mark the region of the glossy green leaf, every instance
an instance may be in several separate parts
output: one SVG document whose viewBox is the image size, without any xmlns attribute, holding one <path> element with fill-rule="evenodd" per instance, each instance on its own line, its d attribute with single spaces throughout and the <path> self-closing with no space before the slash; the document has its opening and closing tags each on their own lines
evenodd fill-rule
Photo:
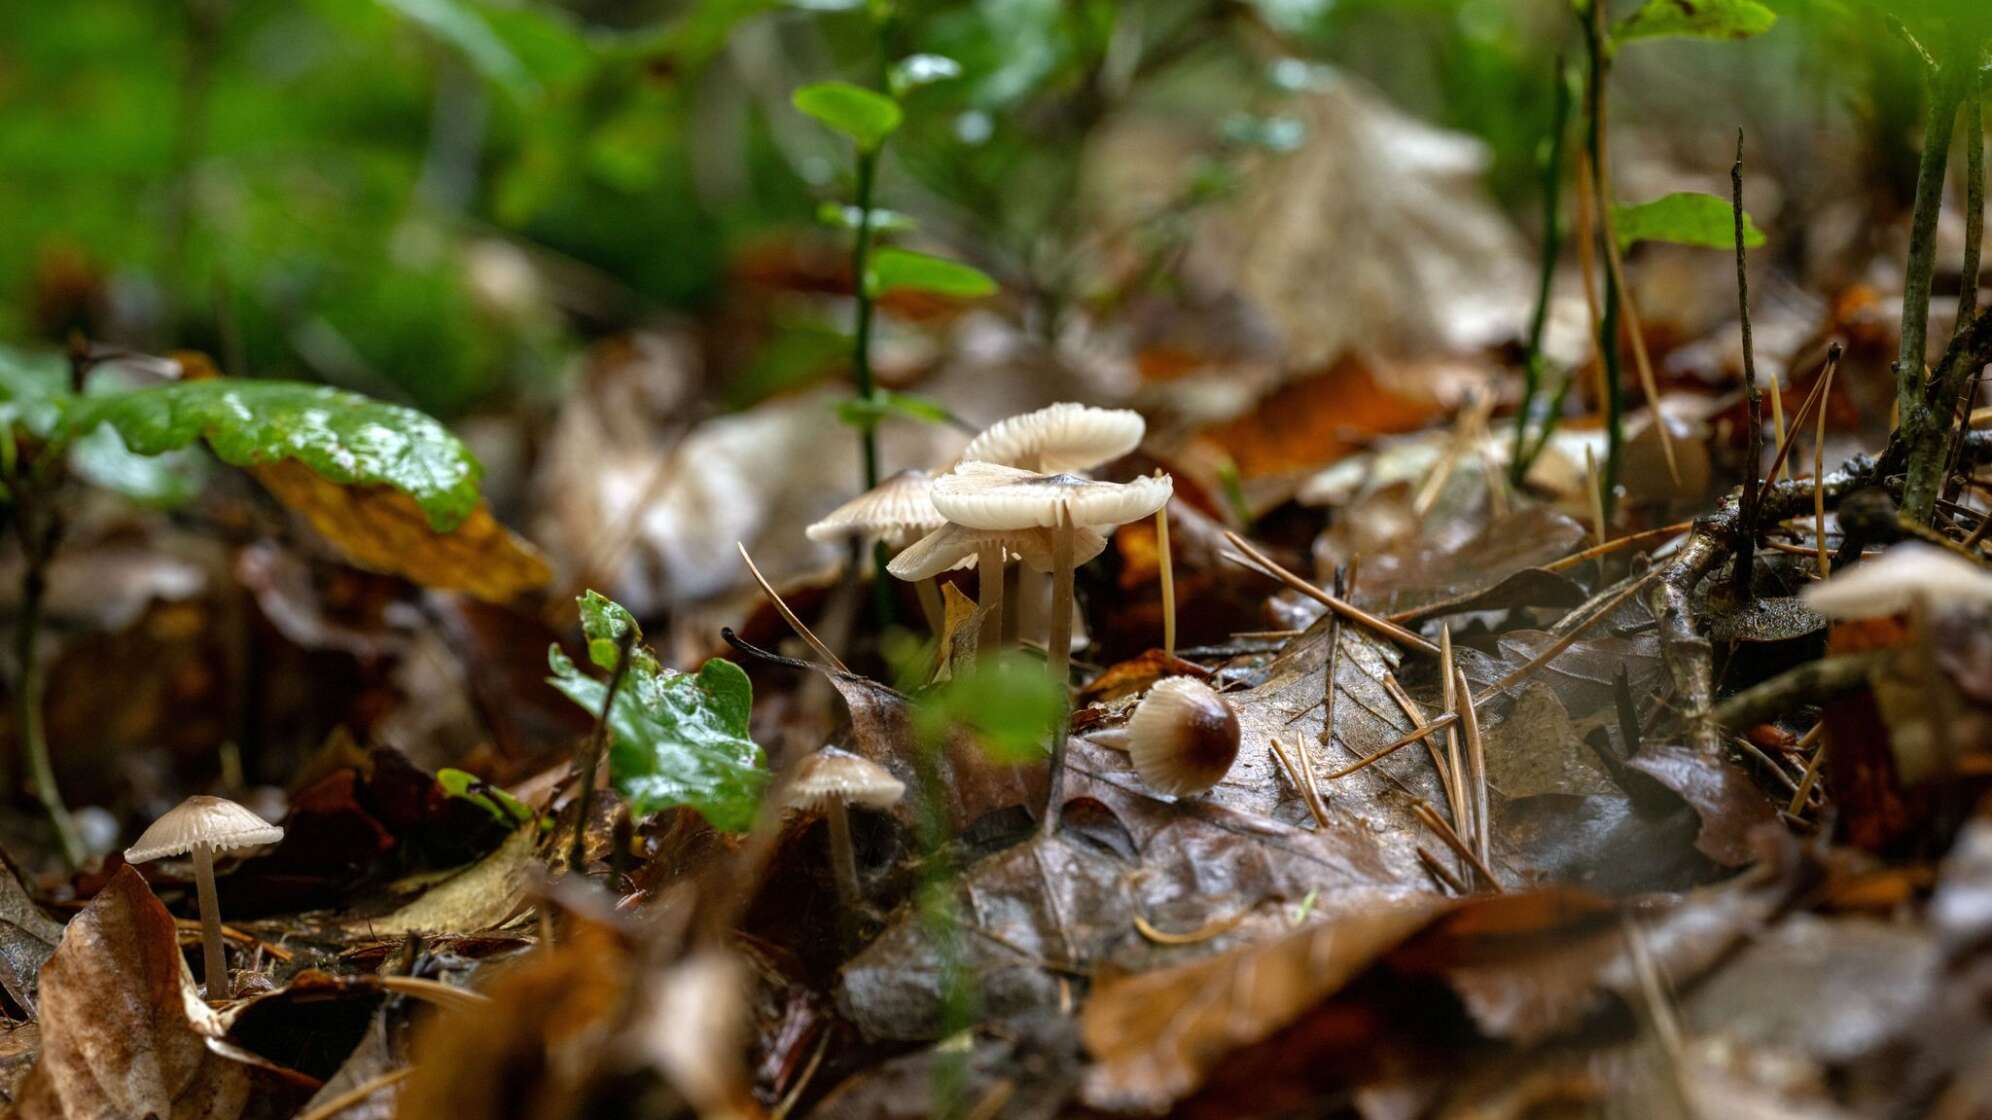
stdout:
<svg viewBox="0 0 1992 1120">
<path fill-rule="evenodd" d="M 1640 241 L 1656 241 L 1709 248 L 1734 249 L 1734 216 L 1731 202 L 1712 195 L 1689 192 L 1678 192 L 1642 204 L 1614 206 L 1614 227 L 1622 250 Z M 1744 240 L 1747 247 L 1762 246 L 1766 237 L 1746 212 L 1744 216 Z"/>
<path fill-rule="evenodd" d="M 851 139 L 862 149 L 874 150 L 901 125 L 903 115 L 899 105 L 892 99 L 875 91 L 846 82 L 832 81 L 806 86 L 796 91 L 792 99 L 796 108 Z"/>
<path fill-rule="evenodd" d="M 80 438 L 70 447 L 70 465 L 75 474 L 94 486 L 112 491 L 149 508 L 172 509 L 185 504 L 197 496 L 206 478 L 206 461 L 190 448 L 158 455 L 143 455 L 128 449 L 114 428 L 99 427 Z"/>
<path fill-rule="evenodd" d="M 382 4 L 457 49 L 486 78 L 519 94 L 536 93 L 536 84 L 525 66 L 475 8 L 458 0 L 379 0 Z"/>
<path fill-rule="evenodd" d="M 1647 0 L 1640 7 L 1616 25 L 1612 32 L 1613 41 L 1620 44 L 1646 39 L 1683 36 L 1712 39 L 1743 39 L 1768 31 L 1776 22 L 1776 12 L 1755 0 Z"/>
<path fill-rule="evenodd" d="M 900 418 L 928 424 L 945 425 L 954 423 L 957 419 L 944 405 L 927 397 L 889 390 L 876 390 L 870 398 L 851 398 L 838 401 L 836 407 L 840 421 L 859 430 L 869 430 L 887 418 Z"/>
<path fill-rule="evenodd" d="M 960 63 L 946 56 L 925 53 L 908 56 L 895 63 L 888 74 L 888 84 L 896 97 L 901 97 L 915 88 L 960 77 L 963 72 Z"/>
<path fill-rule="evenodd" d="M 51 353 L 37 353 L 0 346 L 0 406 L 8 423 L 18 426 L 35 437 L 46 437 L 55 429 L 70 398 L 68 367 L 61 357 Z"/>
<path fill-rule="evenodd" d="M 999 289 L 996 282 L 986 274 L 971 266 L 936 256 L 895 248 L 884 248 L 872 255 L 866 280 L 868 290 L 875 296 L 898 290 L 915 290 L 957 298 L 977 298 L 993 294 Z"/>
<path fill-rule="evenodd" d="M 627 675 L 610 713 L 610 779 L 637 815 L 646 815 L 677 806 L 689 806 L 702 814 L 717 829 L 739 832 L 751 827 L 769 777 L 761 748 L 748 737 L 752 686 L 742 668 L 724 659 L 709 660 L 695 675 L 664 668 L 647 649 L 633 645 Z M 641 636 L 627 610 L 591 590 L 579 600 L 590 660 L 601 670 L 614 669 L 620 636 L 626 632 Z M 585 673 L 555 645 L 549 652 L 552 685 L 593 714 L 600 711 L 607 682 Z"/>
<path fill-rule="evenodd" d="M 102 423 L 113 428 L 130 450 L 147 456 L 174 451 L 203 438 L 219 458 L 232 465 L 247 467 L 291 459 L 342 485 L 385 485 L 404 492 L 420 507 L 433 530 L 447 533 L 477 508 L 480 468 L 474 456 L 445 426 L 420 412 L 337 389 L 290 382 L 220 379 L 170 384 L 77 401 L 69 411 L 69 434 L 80 438 Z"/>
</svg>

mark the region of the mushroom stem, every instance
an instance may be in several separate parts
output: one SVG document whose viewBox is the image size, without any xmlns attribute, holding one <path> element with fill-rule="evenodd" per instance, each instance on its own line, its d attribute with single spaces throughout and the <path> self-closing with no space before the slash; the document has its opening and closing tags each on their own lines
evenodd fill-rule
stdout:
<svg viewBox="0 0 1992 1120">
<path fill-rule="evenodd" d="M 192 847 L 199 910 L 202 926 L 206 991 L 208 1000 L 223 1000 L 231 997 L 232 991 L 223 948 L 223 938 L 214 873 L 213 846 L 207 843 L 198 843 Z"/>
<path fill-rule="evenodd" d="M 983 612 L 979 637 L 979 654 L 985 656 L 996 651 L 1000 647 L 1004 594 L 1004 574 L 1003 549 L 998 542 L 982 545 L 978 552 L 979 599 L 978 606 Z"/>
<path fill-rule="evenodd" d="M 832 798 L 826 804 L 826 821 L 828 828 L 831 863 L 839 900 L 839 923 L 845 935 L 845 944 L 849 946 L 851 933 L 856 929 L 856 909 L 860 895 L 848 810 L 842 799 Z"/>
<path fill-rule="evenodd" d="M 931 632 L 937 636 L 942 634 L 945 626 L 945 613 L 944 602 L 934 577 L 914 581 L 922 612 Z"/>
<path fill-rule="evenodd" d="M 1070 682 L 1070 645 L 1072 632 L 1074 531 L 1069 508 L 1061 507 L 1055 532 L 1053 556 L 1053 590 L 1047 655 L 1049 672 L 1063 699 Z M 1069 720 L 1062 703 L 1054 729 L 1047 787 L 1047 802 L 1043 822 L 1044 832 L 1048 835 L 1056 832 L 1062 797 L 1062 779 L 1066 753 Z"/>
<path fill-rule="evenodd" d="M 1167 659 L 1173 660 L 1176 646 L 1176 617 L 1173 572 L 1167 503 L 1156 511 L 1157 551 L 1159 575 L 1163 609 L 1164 652 Z"/>
</svg>

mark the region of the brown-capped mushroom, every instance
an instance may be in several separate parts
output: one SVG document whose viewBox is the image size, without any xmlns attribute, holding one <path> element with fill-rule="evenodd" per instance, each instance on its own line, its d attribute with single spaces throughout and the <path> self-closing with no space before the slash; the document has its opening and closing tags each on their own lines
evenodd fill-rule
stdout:
<svg viewBox="0 0 1992 1120">
<path fill-rule="evenodd" d="M 214 874 L 214 855 L 272 844 L 282 840 L 284 832 L 247 809 L 224 798 L 196 794 L 154 821 L 124 855 L 131 865 L 192 853 L 203 936 L 205 977 L 208 999 L 228 999 L 232 993 L 224 953 Z"/>
<path fill-rule="evenodd" d="M 1157 792 L 1183 798 L 1205 792 L 1222 780 L 1237 757 L 1241 734 L 1236 714 L 1229 702 L 1207 685 L 1187 677 L 1171 677 L 1156 684 L 1141 701 L 1127 727 L 1126 744 L 1131 762 L 1145 785 Z"/>
<path fill-rule="evenodd" d="M 850 915 L 860 896 L 848 810 L 850 805 L 879 810 L 890 808 L 904 796 L 904 784 L 875 762 L 836 747 L 827 746 L 802 760 L 788 791 L 786 803 L 790 809 L 823 811 L 828 827 L 832 868 L 844 915 Z"/>
</svg>

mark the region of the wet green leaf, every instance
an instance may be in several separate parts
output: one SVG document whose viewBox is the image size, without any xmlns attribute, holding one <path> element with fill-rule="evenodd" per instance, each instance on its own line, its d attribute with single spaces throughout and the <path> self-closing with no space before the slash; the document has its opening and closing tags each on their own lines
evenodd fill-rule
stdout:
<svg viewBox="0 0 1992 1120">
<path fill-rule="evenodd" d="M 1678 192 L 1646 203 L 1615 206 L 1613 214 L 1616 233 L 1622 250 L 1640 241 L 1658 241 L 1684 245 L 1722 249 L 1734 249 L 1734 219 L 1731 202 L 1712 195 L 1689 192 Z M 1744 242 L 1749 248 L 1765 244 L 1765 236 L 1746 212 L 1744 216 Z"/>
<path fill-rule="evenodd" d="M 1043 758 L 1050 733 L 1065 712 L 1064 692 L 1048 676 L 1043 662 L 1013 652 L 978 661 L 940 687 L 922 696 L 914 716 L 923 739 L 939 743 L 952 725 L 971 730 L 995 761 L 1011 763 Z"/>
<path fill-rule="evenodd" d="M 664 668 L 648 650 L 633 644 L 627 675 L 610 714 L 610 778 L 636 814 L 646 815 L 683 804 L 697 810 L 717 829 L 738 832 L 751 827 L 769 777 L 761 748 L 747 735 L 753 689 L 744 671 L 730 661 L 711 659 L 695 675 Z M 633 617 L 619 605 L 591 590 L 579 600 L 590 660 L 599 668 L 612 671 L 618 656 L 619 637 L 628 631 L 641 640 Z M 607 683 L 583 672 L 556 646 L 549 650 L 550 683 L 591 713 L 600 711 Z"/>
<path fill-rule="evenodd" d="M 1682 36 L 1716 39 L 1743 39 L 1763 33 L 1776 23 L 1776 13 L 1754 0 L 1647 0 L 1638 9 L 1617 24 L 1611 38 L 1619 44 L 1645 39 Z"/>
<path fill-rule="evenodd" d="M 897 103 L 883 94 L 847 82 L 833 81 L 810 85 L 797 90 L 792 99 L 796 108 L 851 139 L 863 150 L 874 150 L 901 125 L 903 115 Z"/>
<path fill-rule="evenodd" d="M 503 789 L 485 782 L 474 774 L 454 768 L 444 768 L 436 772 L 436 780 L 448 796 L 467 800 L 490 812 L 494 819 L 511 829 L 531 821 L 539 820 L 538 814 Z M 543 830 L 551 821 L 539 821 Z"/>
<path fill-rule="evenodd" d="M 5 419 L 37 437 L 47 437 L 55 428 L 70 397 L 68 369 L 62 359 L 51 353 L 37 353 L 0 346 L 0 408 L 5 408 Z"/>
<path fill-rule="evenodd" d="M 177 450 L 203 438 L 222 461 L 244 468 L 294 460 L 324 478 L 345 485 L 384 485 L 403 492 L 418 505 L 433 530 L 447 533 L 477 508 L 480 467 L 468 449 L 444 425 L 415 410 L 331 388 L 290 382 L 218 379 L 165 385 L 80 401 L 70 410 L 69 433 L 80 438 L 102 423 L 114 429 L 130 450 L 147 456 Z"/>
<path fill-rule="evenodd" d="M 877 251 L 872 257 L 866 279 L 868 289 L 875 297 L 896 290 L 909 289 L 957 298 L 977 298 L 993 294 L 999 289 L 996 282 L 986 274 L 971 266 L 936 256 L 895 248 L 885 248 Z"/>
</svg>

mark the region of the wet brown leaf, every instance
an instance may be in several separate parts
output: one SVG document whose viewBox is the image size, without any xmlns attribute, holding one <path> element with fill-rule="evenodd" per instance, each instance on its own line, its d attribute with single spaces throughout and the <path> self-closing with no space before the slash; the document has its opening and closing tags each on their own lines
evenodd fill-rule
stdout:
<svg viewBox="0 0 1992 1120">
<path fill-rule="evenodd" d="M 180 950 L 172 918 L 135 871 L 126 866 L 72 921 L 41 975 L 41 1050 L 36 1066 L 22 1086 L 16 1114 L 26 1120 L 91 1117 L 107 1120 L 234 1120 L 238 1117 L 285 1115 L 300 1093 L 295 1074 L 288 1084 L 273 1071 L 223 1056 L 208 1044 L 223 1033 L 214 1013 L 199 997 Z"/>
<path fill-rule="evenodd" d="M 1159 1112 L 1199 1088 L 1210 1072 L 1236 1050 L 1263 1041 L 1330 994 L 1453 903 L 1437 896 L 1412 896 L 1329 915 L 1318 924 L 1266 943 L 1244 946 L 1215 958 L 1106 984 L 1088 1001 L 1081 1019 L 1082 1036 L 1095 1061 L 1083 1084 L 1083 1098 L 1089 1105 L 1110 1111 Z"/>
<path fill-rule="evenodd" d="M 53 953 L 63 933 L 63 927 L 40 910 L 22 886 L 11 865 L 0 863 L 0 986 L 19 1008 L 32 1017 L 36 1010 L 36 996 L 39 970 Z"/>
<path fill-rule="evenodd" d="M 1326 372 L 1288 385 L 1274 393 L 1249 414 L 1205 431 L 1202 436 L 1231 458 L 1242 477 L 1251 478 L 1302 471 L 1321 466 L 1359 448 L 1369 437 L 1418 429 L 1441 413 L 1437 401 L 1409 396 L 1381 385 L 1368 367 L 1352 358 L 1339 363 Z"/>
<path fill-rule="evenodd" d="M 349 561 L 367 569 L 401 576 L 428 587 L 460 591 L 495 602 L 505 602 L 549 583 L 552 571 L 535 548 L 497 521 L 482 502 L 463 522 L 448 532 L 436 532 L 412 498 L 390 487 L 349 487 L 324 478 L 297 462 L 285 460 L 254 467 L 253 474 L 285 505 L 302 516 Z"/>
</svg>

